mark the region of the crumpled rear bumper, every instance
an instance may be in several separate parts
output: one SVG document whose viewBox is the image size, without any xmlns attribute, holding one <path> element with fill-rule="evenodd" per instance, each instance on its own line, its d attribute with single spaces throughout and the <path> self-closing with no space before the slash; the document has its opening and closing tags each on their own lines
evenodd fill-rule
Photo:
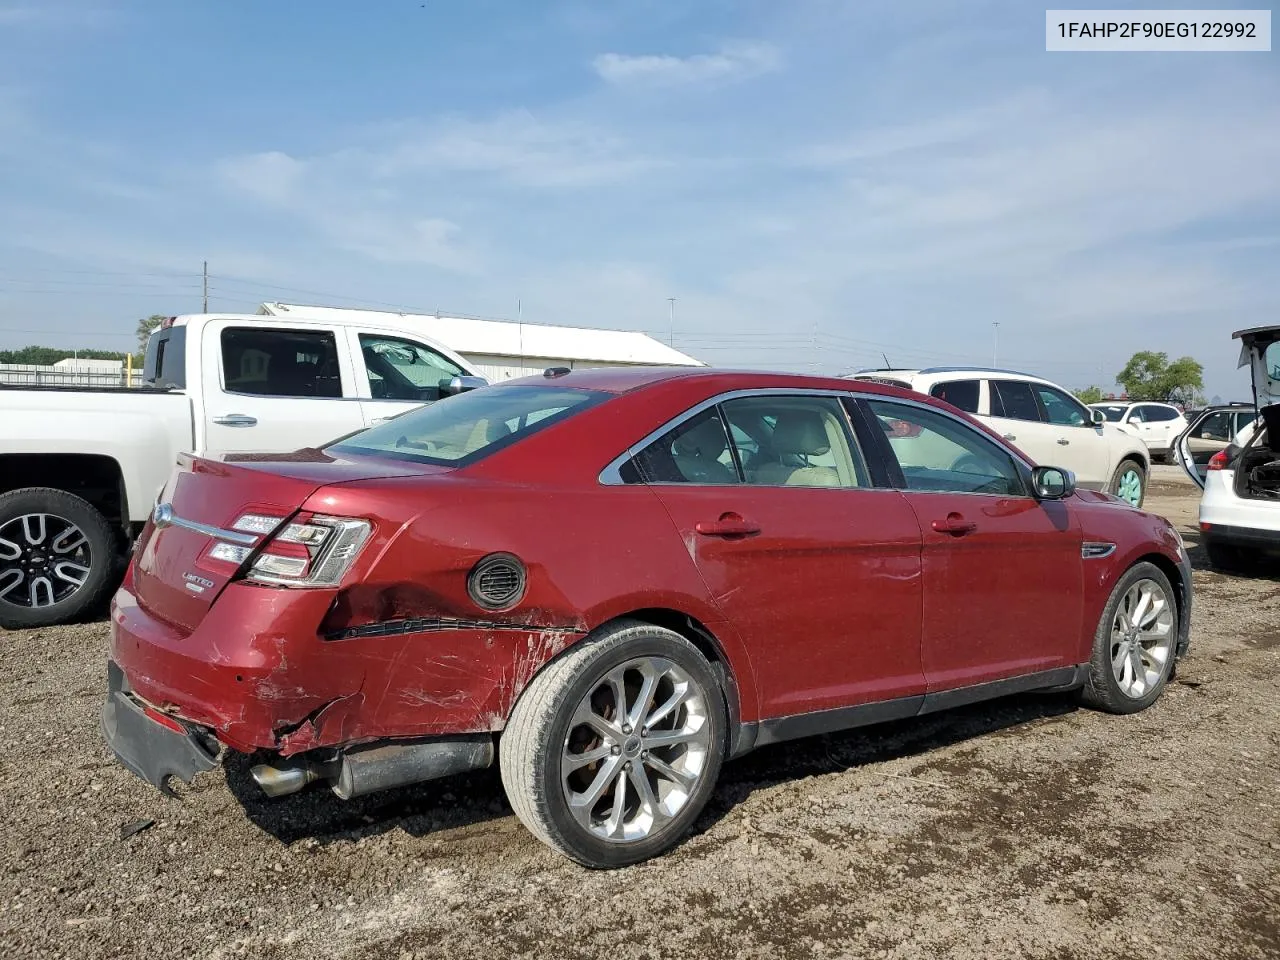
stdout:
<svg viewBox="0 0 1280 960">
<path fill-rule="evenodd" d="M 217 765 L 220 748 L 211 736 L 177 719 L 165 716 L 167 724 L 148 715 L 147 708 L 130 693 L 127 680 L 115 661 L 108 661 L 108 695 L 102 711 L 101 725 L 105 741 L 123 765 L 140 778 L 172 796 L 167 780 L 174 775 L 188 784 L 198 774 Z"/>
</svg>

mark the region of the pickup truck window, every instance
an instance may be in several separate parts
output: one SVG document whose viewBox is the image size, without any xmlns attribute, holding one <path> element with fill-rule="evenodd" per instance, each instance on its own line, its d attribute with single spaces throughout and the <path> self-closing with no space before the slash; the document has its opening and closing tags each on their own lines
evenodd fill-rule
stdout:
<svg viewBox="0 0 1280 960">
<path fill-rule="evenodd" d="M 371 395 L 375 399 L 385 399 L 415 401 L 436 401 L 443 395 L 442 388 L 454 377 L 465 373 L 458 366 L 441 355 L 420 344 L 399 338 L 360 334 L 359 341 L 367 373 Z"/>
<path fill-rule="evenodd" d="M 523 386 L 486 388 L 451 397 L 446 401 L 424 405 L 325 448 L 334 452 L 373 455 L 440 465 L 463 466 L 572 415 L 596 403 L 609 399 L 611 394 L 577 389 Z"/>
<path fill-rule="evenodd" d="M 342 396 L 336 337 L 332 332 L 248 327 L 227 327 L 221 335 L 225 389 L 229 392 L 253 395 L 318 398 L 338 398 Z"/>
</svg>

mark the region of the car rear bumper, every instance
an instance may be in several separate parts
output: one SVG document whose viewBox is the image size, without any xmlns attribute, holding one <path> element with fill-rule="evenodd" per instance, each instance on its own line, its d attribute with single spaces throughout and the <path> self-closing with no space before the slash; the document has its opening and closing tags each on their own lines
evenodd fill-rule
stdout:
<svg viewBox="0 0 1280 960">
<path fill-rule="evenodd" d="M 108 695 L 101 714 L 101 726 L 105 741 L 121 763 L 137 776 L 166 792 L 171 792 L 166 781 L 173 775 L 189 783 L 196 774 L 211 769 L 218 761 L 220 749 L 209 732 L 190 727 L 175 718 L 147 714 L 150 708 L 132 696 L 126 677 L 115 662 L 108 661 Z"/>
<path fill-rule="evenodd" d="M 1280 553 L 1280 531 L 1264 529 L 1201 522 L 1202 540 L 1217 544 Z"/>
<path fill-rule="evenodd" d="M 220 743 L 246 753 L 261 749 L 288 756 L 321 747 L 338 747 L 383 740 L 501 731 L 517 694 L 542 665 L 580 636 L 582 632 L 495 623 L 425 618 L 384 622 L 351 630 L 340 639 L 322 637 L 318 630 L 342 599 L 335 591 L 275 589 L 235 583 L 225 589 L 197 627 L 188 633 L 147 613 L 125 582 L 112 603 L 111 657 L 139 699 L 196 727 L 209 729 Z"/>
</svg>

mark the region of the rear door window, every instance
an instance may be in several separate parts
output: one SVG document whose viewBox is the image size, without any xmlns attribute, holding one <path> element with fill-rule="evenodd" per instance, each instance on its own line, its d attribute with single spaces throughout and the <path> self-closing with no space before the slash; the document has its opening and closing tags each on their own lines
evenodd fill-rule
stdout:
<svg viewBox="0 0 1280 960">
<path fill-rule="evenodd" d="M 837 398 L 825 396 L 791 396 L 770 394 L 728 400 L 722 405 L 746 483 L 763 486 L 810 487 L 862 487 L 870 485 L 865 465 L 850 433 L 844 407 Z M 749 443 L 740 441 L 739 437 L 750 437 Z"/>
<path fill-rule="evenodd" d="M 1035 422 L 1042 422 L 1041 412 L 1030 383 L 1026 381 L 1016 380 L 991 380 L 991 416 Z"/>
<path fill-rule="evenodd" d="M 256 327 L 227 327 L 221 334 L 224 387 L 227 392 L 260 396 L 315 398 L 341 398 L 342 391 L 336 335 L 330 331 L 261 328 Z"/>
<path fill-rule="evenodd" d="M 930 396 L 943 400 L 964 411 L 975 415 L 979 412 L 980 379 L 949 381 L 936 384 L 930 390 Z"/>
<path fill-rule="evenodd" d="M 713 406 L 680 423 L 647 446 L 620 470 L 624 483 L 681 483 L 711 485 L 737 484 L 741 480 L 719 408 Z"/>
</svg>

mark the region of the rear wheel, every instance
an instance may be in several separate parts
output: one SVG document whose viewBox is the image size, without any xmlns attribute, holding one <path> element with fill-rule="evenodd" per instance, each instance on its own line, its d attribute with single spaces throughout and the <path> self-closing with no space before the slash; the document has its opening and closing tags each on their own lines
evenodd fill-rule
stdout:
<svg viewBox="0 0 1280 960">
<path fill-rule="evenodd" d="M 1171 675 L 1179 630 L 1178 613 L 1174 590 L 1165 574 L 1155 565 L 1143 562 L 1135 565 L 1122 576 L 1113 590 L 1097 627 L 1088 675 L 1080 697 L 1091 706 L 1113 713 L 1125 714 L 1138 712 L 1157 700 Z"/>
<path fill-rule="evenodd" d="M 67 492 L 50 488 L 28 488 L 0 495 L 0 628 L 13 629 L 41 627 L 73 620 L 101 602 L 110 588 L 115 561 L 114 536 L 104 516 L 86 501 Z"/>
<path fill-rule="evenodd" d="M 1131 459 L 1125 459 L 1119 464 L 1114 472 L 1108 487 L 1109 492 L 1135 507 L 1140 507 L 1144 501 L 1147 482 L 1147 473 L 1140 463 Z"/>
<path fill-rule="evenodd" d="M 500 745 L 500 767 L 504 789 L 518 818 L 544 843 L 582 864 L 594 868 L 621 867 L 664 853 L 681 840 L 713 791 L 723 758 L 727 720 L 723 695 L 709 663 L 693 645 L 675 632 L 637 621 L 622 621 L 571 649 L 535 676 L 515 706 Z"/>
</svg>

